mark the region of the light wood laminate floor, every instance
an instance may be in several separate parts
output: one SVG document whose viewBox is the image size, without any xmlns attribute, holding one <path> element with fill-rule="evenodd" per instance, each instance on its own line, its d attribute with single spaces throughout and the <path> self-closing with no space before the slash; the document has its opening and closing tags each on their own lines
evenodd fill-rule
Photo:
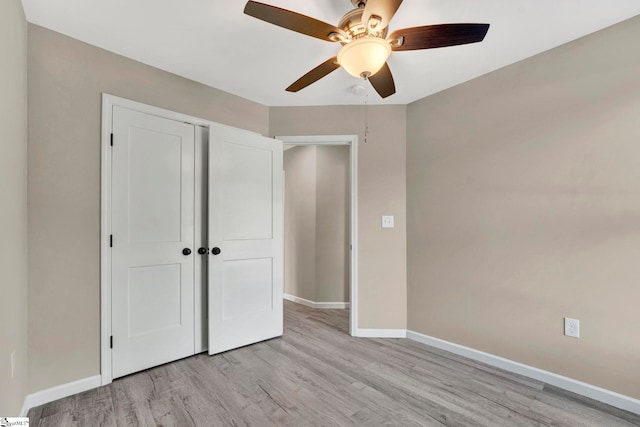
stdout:
<svg viewBox="0 0 640 427">
<path fill-rule="evenodd" d="M 348 310 L 317 310 L 285 301 L 285 331 L 282 337 L 213 356 L 202 354 L 115 380 L 112 384 L 34 408 L 29 413 L 31 426 L 239 426 L 314 426 L 353 425 L 376 426 L 596 426 L 602 427 L 640 425 L 640 417 L 554 388 L 539 382 L 515 375 L 405 339 L 369 339 L 348 337 Z"/>
</svg>

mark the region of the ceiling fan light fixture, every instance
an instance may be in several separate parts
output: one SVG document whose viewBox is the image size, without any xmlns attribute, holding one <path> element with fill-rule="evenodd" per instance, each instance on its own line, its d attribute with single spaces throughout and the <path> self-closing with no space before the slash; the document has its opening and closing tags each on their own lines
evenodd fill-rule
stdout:
<svg viewBox="0 0 640 427">
<path fill-rule="evenodd" d="M 391 46 L 386 40 L 376 37 L 363 37 L 352 41 L 341 48 L 337 56 L 338 63 L 350 74 L 356 77 L 369 77 L 375 74 L 383 67 L 391 53 Z"/>
<path fill-rule="evenodd" d="M 462 23 L 427 25 L 396 30 L 387 37 L 389 23 L 404 0 L 350 0 L 355 8 L 344 15 L 336 26 L 289 10 L 256 1 L 248 0 L 244 10 L 245 14 L 286 29 L 322 40 L 342 44 L 338 54 L 312 69 L 285 89 L 289 92 L 297 92 L 316 82 L 342 66 L 352 76 L 365 78 L 383 99 L 396 93 L 393 76 L 386 61 L 392 52 L 431 49 L 475 43 L 483 41 L 490 25 L 485 23 Z"/>
</svg>

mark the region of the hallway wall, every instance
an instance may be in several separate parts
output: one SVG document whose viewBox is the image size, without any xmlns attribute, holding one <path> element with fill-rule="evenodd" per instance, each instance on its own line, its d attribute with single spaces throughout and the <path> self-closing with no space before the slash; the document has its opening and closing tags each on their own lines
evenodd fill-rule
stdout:
<svg viewBox="0 0 640 427">
<path fill-rule="evenodd" d="M 284 152 L 285 185 L 285 293 L 315 302 L 349 302 L 350 268 L 349 245 L 350 197 L 349 146 L 330 146 L 312 145 L 290 148 Z"/>
<path fill-rule="evenodd" d="M 316 146 L 311 146 L 289 148 L 284 153 L 285 186 L 284 267 L 284 293 L 315 302 L 316 294 L 316 178 Z"/>
</svg>

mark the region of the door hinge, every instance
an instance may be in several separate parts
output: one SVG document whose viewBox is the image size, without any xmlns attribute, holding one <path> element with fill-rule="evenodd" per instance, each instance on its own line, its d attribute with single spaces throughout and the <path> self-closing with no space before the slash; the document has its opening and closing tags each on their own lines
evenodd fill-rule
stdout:
<svg viewBox="0 0 640 427">
<path fill-rule="evenodd" d="M 113 247 L 113 236 L 111 233 L 110 238 L 110 247 Z"/>
<path fill-rule="evenodd" d="M 110 336 L 110 348 L 113 348 L 113 336 Z"/>
<path fill-rule="evenodd" d="M 113 146 L 114 136 L 113 132 L 112 134 L 111 132 L 110 139 L 110 145 Z"/>
</svg>

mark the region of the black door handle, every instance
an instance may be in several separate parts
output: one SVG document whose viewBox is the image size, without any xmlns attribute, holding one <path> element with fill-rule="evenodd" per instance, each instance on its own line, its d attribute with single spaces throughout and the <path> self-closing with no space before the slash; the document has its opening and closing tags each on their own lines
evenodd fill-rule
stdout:
<svg viewBox="0 0 640 427">
<path fill-rule="evenodd" d="M 187 248 L 184 248 L 182 252 L 184 256 L 185 255 L 186 256 L 191 254 L 191 249 Z"/>
<path fill-rule="evenodd" d="M 219 247 L 216 247 L 212 248 L 211 252 L 213 255 L 217 255 L 221 253 L 221 249 Z"/>
<path fill-rule="evenodd" d="M 208 249 L 204 247 L 202 247 L 198 249 L 198 254 L 203 255 L 208 253 Z"/>
</svg>

